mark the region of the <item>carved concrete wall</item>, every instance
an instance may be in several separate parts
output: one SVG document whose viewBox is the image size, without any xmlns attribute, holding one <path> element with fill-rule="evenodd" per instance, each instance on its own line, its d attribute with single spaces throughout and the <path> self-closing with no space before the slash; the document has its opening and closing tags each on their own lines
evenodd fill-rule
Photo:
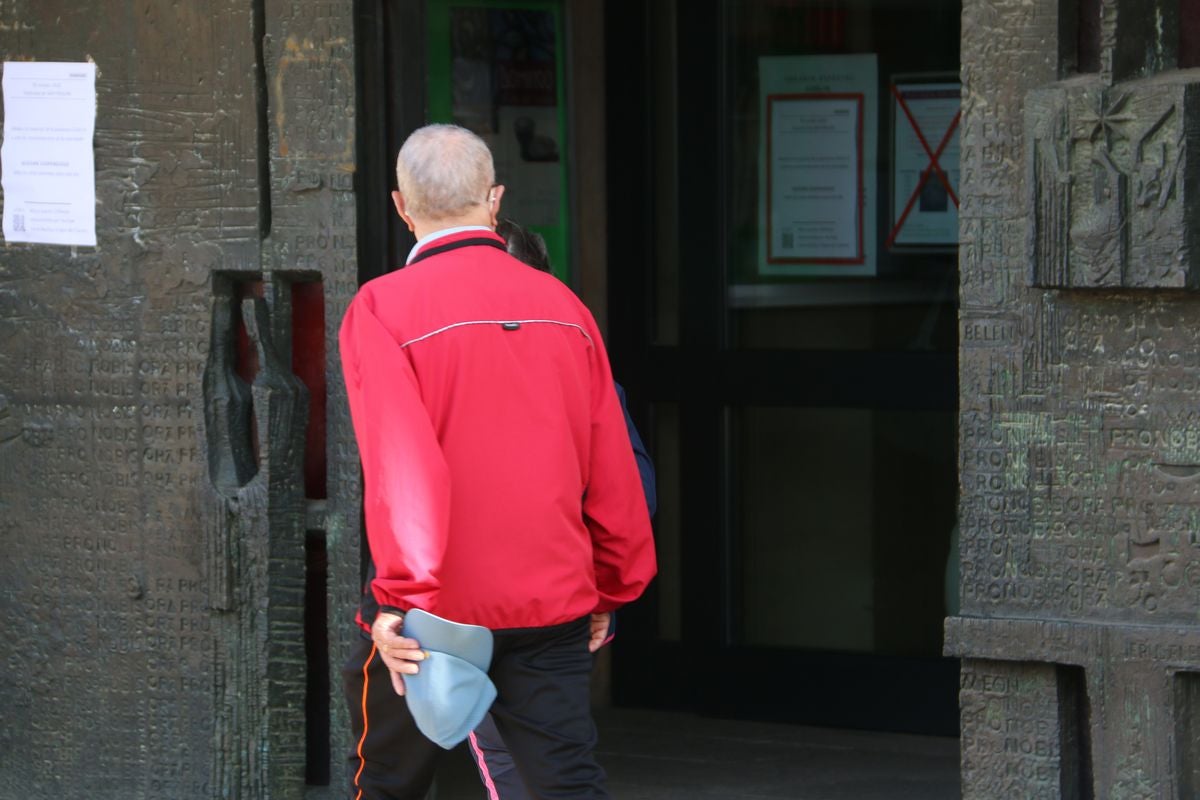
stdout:
<svg viewBox="0 0 1200 800">
<path fill-rule="evenodd" d="M 286 798 L 340 795 L 347 726 L 337 678 L 359 586 L 359 477 L 337 362 L 336 327 L 356 287 L 355 86 L 352 4 L 297 0 L 215 0 L 199 3 L 136 0 L 0 0 L 0 51 L 6 60 L 95 61 L 98 69 L 95 147 L 97 248 L 7 244 L 0 253 L 0 524 L 6 564 L 0 590 L 0 797 Z M 332 781 L 329 791 L 305 787 Z"/>
<path fill-rule="evenodd" d="M 961 254 L 961 616 L 947 621 L 947 652 L 963 658 L 961 697 L 964 798 L 1189 798 L 1200 796 L 1200 741 L 1196 729 L 1200 667 L 1200 298 L 1196 293 L 1200 260 L 1196 245 L 1200 73 L 1176 69 L 1179 3 L 1162 0 L 964 0 Z M 1093 71 L 1080 73 L 1089 47 L 1098 57 Z M 1098 7 L 1099 20 L 1079 17 L 1089 7 Z"/>
</svg>

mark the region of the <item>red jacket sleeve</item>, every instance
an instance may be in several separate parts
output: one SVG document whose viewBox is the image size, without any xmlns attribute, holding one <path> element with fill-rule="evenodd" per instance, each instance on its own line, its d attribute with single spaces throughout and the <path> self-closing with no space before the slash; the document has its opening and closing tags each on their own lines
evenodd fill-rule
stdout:
<svg viewBox="0 0 1200 800">
<path fill-rule="evenodd" d="M 364 475 L 364 505 L 367 536 L 377 575 L 371 587 L 380 606 L 431 608 L 440 586 L 438 575 L 448 533 L 450 501 L 449 470 L 418 389 L 412 365 L 405 351 L 375 314 L 369 294 L 360 294 L 352 303 L 342 323 L 339 338 L 344 378 Z"/>
<path fill-rule="evenodd" d="M 656 572 L 656 557 L 648 509 L 621 404 L 614 386 L 609 363 L 598 331 L 593 324 L 589 333 L 595 344 L 591 366 L 592 406 L 592 432 L 588 480 L 583 505 L 584 520 L 591 534 L 595 575 L 599 597 L 596 612 L 614 610 L 640 596 Z"/>
</svg>

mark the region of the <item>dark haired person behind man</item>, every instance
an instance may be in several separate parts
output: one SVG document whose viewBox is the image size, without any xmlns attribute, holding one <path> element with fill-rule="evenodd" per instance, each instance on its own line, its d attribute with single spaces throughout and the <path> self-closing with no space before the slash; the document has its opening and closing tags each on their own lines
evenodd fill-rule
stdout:
<svg viewBox="0 0 1200 800">
<path fill-rule="evenodd" d="M 524 227 L 509 218 L 498 219 L 495 231 L 505 242 L 509 254 L 527 264 L 543 272 L 552 272 L 552 267 L 544 238 L 539 234 Z"/>
<path fill-rule="evenodd" d="M 348 762 L 353 800 L 424 798 L 442 749 L 419 732 L 404 700 L 404 676 L 418 673 L 425 656 L 418 641 L 402 636 L 403 615 L 414 608 L 493 630 L 495 644 L 489 674 L 498 694 L 491 712 L 530 792 L 538 798 L 608 798 L 604 773 L 594 758 L 596 734 L 590 711 L 591 654 L 603 643 L 611 611 L 641 595 L 656 569 L 648 511 L 601 336 L 589 312 L 565 284 L 512 258 L 494 229 L 504 187 L 496 186 L 491 154 L 480 138 L 457 126 L 433 125 L 417 130 L 398 154 L 395 209 L 419 238 L 405 268 L 364 284 L 346 312 L 339 336 L 344 375 L 364 476 L 364 508 L 373 575 L 359 613 L 363 636 L 342 673 L 356 742 Z"/>
</svg>

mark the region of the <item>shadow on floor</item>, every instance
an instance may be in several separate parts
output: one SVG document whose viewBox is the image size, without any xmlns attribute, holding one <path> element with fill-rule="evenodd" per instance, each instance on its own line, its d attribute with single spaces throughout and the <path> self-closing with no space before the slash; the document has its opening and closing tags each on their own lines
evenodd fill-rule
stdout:
<svg viewBox="0 0 1200 800">
<path fill-rule="evenodd" d="M 599 757 L 609 776 L 610 789 L 615 800 L 705 800 L 709 799 L 788 800 L 960 800 L 958 739 L 816 728 L 776 724 L 721 720 L 686 714 L 612 708 L 596 713 L 600 734 Z M 485 800 L 486 796 L 467 752 L 462 746 L 446 756 L 430 800 Z"/>
</svg>

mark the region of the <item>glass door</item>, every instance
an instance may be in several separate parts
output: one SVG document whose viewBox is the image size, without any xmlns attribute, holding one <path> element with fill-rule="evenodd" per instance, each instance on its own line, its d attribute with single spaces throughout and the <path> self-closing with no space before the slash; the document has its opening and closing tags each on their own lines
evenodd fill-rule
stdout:
<svg viewBox="0 0 1200 800">
<path fill-rule="evenodd" d="M 956 505 L 957 163 L 959 1 L 955 0 L 778 0 L 659 2 L 618 4 L 608 11 L 610 221 L 621 220 L 633 261 L 610 259 L 612 327 L 617 361 L 639 365 L 631 393 L 651 424 L 663 495 L 656 524 L 662 569 L 653 599 L 626 614 L 637 642 L 618 648 L 614 678 L 618 702 L 676 704 L 717 713 L 833 725 L 954 734 L 957 727 L 955 663 L 940 656 L 947 569 Z"/>
</svg>

